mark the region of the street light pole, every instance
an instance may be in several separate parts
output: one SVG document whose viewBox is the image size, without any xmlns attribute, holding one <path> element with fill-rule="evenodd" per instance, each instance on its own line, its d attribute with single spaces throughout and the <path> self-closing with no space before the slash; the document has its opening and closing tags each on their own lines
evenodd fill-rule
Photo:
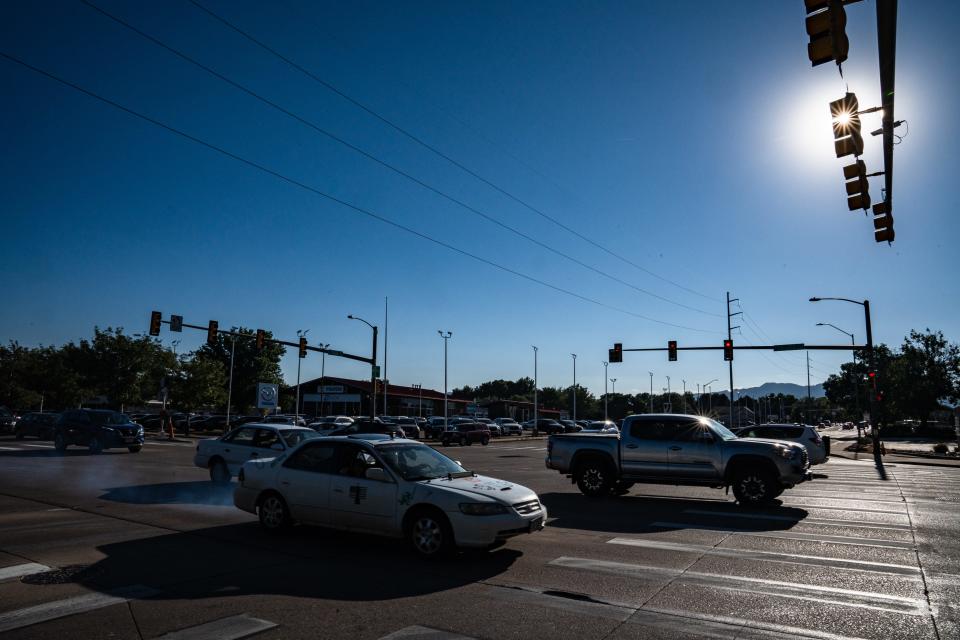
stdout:
<svg viewBox="0 0 960 640">
<path fill-rule="evenodd" d="M 443 338 L 444 342 L 444 429 L 448 428 L 448 355 L 448 339 L 453 336 L 451 331 L 446 331 L 438 330 L 438 334 Z"/>
<path fill-rule="evenodd" d="M 531 430 L 532 433 L 537 433 L 538 429 L 538 373 L 537 364 L 538 346 L 532 346 L 534 354 L 534 420 L 533 427 Z"/>
<path fill-rule="evenodd" d="M 576 395 L 577 391 L 576 386 L 576 361 L 577 355 L 573 353 L 571 354 L 573 361 L 573 420 L 575 424 L 577 415 L 576 410 Z"/>
<path fill-rule="evenodd" d="M 708 393 L 708 386 L 714 382 L 718 381 L 718 379 L 714 379 L 702 385 L 703 393 Z M 712 393 L 709 393 L 708 396 L 708 415 L 712 410 Z"/>
<path fill-rule="evenodd" d="M 608 362 L 604 360 L 602 363 L 604 367 L 604 382 L 605 386 L 604 399 L 604 421 L 606 422 L 608 419 L 608 393 L 607 378 Z"/>
<path fill-rule="evenodd" d="M 618 378 L 611 378 L 610 381 L 612 384 L 612 394 L 615 395 L 615 386 L 617 379 Z"/>
<path fill-rule="evenodd" d="M 683 413 L 686 414 L 687 413 L 686 408 L 686 402 L 685 398 L 686 390 L 686 380 L 682 378 L 683 388 L 682 405 L 683 409 Z"/>
<path fill-rule="evenodd" d="M 875 367 L 871 318 L 869 300 L 860 301 L 837 297 L 810 297 L 809 302 L 818 302 L 824 300 L 838 300 L 860 305 L 864 308 L 866 339 L 866 358 L 868 374 L 873 373 L 872 382 L 873 380 L 869 401 L 870 419 L 868 424 L 871 428 L 874 458 L 875 462 L 878 466 L 882 463 L 881 454 L 882 443 L 880 437 L 876 403 L 877 393 L 877 383 Z"/>
<path fill-rule="evenodd" d="M 320 411 L 323 412 L 324 396 L 325 392 L 324 388 L 325 366 L 325 351 L 321 351 L 321 356 L 322 360 L 321 373 L 320 398 Z M 329 348 L 330 344 L 319 343 L 318 345 L 321 349 L 325 350 Z M 315 408 L 315 418 L 317 413 Z"/>
<path fill-rule="evenodd" d="M 649 407 L 649 411 L 652 415 L 653 411 L 653 372 L 648 372 L 650 377 L 650 386 Z"/>
<path fill-rule="evenodd" d="M 672 413 L 672 402 L 671 383 L 670 376 L 666 376 L 667 382 L 667 402 L 670 409 L 670 413 Z"/>
<path fill-rule="evenodd" d="M 418 390 L 418 417 L 422 417 L 422 384 L 413 384 L 412 387 Z"/>
<path fill-rule="evenodd" d="M 376 370 L 377 343 L 378 335 L 378 327 L 363 319 L 352 315 L 347 315 L 348 319 L 358 320 L 368 325 L 372 330 L 372 343 L 371 366 L 371 384 L 370 407 L 370 418 L 371 422 L 375 420 L 376 408 L 376 384 L 377 378 L 375 374 Z"/>
</svg>

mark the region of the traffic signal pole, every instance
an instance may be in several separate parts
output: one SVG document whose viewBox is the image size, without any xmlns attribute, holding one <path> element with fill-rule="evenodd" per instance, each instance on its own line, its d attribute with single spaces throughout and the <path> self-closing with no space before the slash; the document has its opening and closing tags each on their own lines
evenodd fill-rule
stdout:
<svg viewBox="0 0 960 640">
<path fill-rule="evenodd" d="M 882 445 L 879 430 L 880 430 L 878 416 L 876 415 L 877 409 L 877 389 L 876 366 L 874 354 L 869 300 L 864 300 L 863 304 L 865 316 L 868 370 L 874 372 L 872 379 L 872 387 L 870 395 L 870 421 L 874 458 L 876 464 L 881 465 L 881 449 Z"/>
<path fill-rule="evenodd" d="M 729 424 L 730 428 L 733 428 L 734 399 L 733 358 L 728 361 L 729 369 L 729 391 L 730 395 Z M 730 309 L 730 303 L 739 299 L 730 299 L 730 292 L 726 292 L 728 340 L 732 342 L 732 329 L 737 327 L 732 327 L 731 322 L 732 316 L 743 312 L 738 312 L 731 314 Z"/>
</svg>

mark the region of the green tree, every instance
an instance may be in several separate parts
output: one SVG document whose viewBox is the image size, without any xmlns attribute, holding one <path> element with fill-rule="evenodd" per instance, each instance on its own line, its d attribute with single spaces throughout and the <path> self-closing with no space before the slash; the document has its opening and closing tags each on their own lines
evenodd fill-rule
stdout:
<svg viewBox="0 0 960 640">
<path fill-rule="evenodd" d="M 213 345 L 205 344 L 197 350 L 196 355 L 221 363 L 228 380 L 230 371 L 231 349 L 235 345 L 233 375 L 232 403 L 242 413 L 247 413 L 255 408 L 255 395 L 258 382 L 283 384 L 280 361 L 286 351 L 285 347 L 268 341 L 261 352 L 256 349 L 255 331 L 242 327 L 230 329 L 239 335 L 236 339 L 219 333 L 216 341 Z M 272 338 L 271 334 L 267 331 L 266 338 Z"/>
<path fill-rule="evenodd" d="M 186 411 L 223 406 L 227 399 L 227 376 L 222 363 L 195 351 L 191 356 L 182 358 L 178 374 L 168 379 L 171 402 L 175 408 Z"/>
<path fill-rule="evenodd" d="M 942 401 L 956 403 L 960 396 L 960 345 L 948 342 L 940 331 L 932 332 L 928 329 L 924 332 L 911 331 L 904 341 L 897 358 L 892 361 L 886 376 L 879 377 L 879 385 L 884 394 L 884 405 L 891 404 L 900 416 L 920 419 L 922 426 L 926 425 L 932 412 L 940 409 Z"/>
<path fill-rule="evenodd" d="M 102 330 L 95 326 L 92 342 L 82 341 L 75 355 L 75 361 L 71 364 L 84 380 L 83 386 L 94 394 L 106 396 L 110 405 L 118 406 L 141 404 L 157 396 L 165 377 L 176 371 L 177 363 L 174 354 L 156 339 L 146 335 L 125 335 L 122 328 L 109 328 Z"/>
</svg>

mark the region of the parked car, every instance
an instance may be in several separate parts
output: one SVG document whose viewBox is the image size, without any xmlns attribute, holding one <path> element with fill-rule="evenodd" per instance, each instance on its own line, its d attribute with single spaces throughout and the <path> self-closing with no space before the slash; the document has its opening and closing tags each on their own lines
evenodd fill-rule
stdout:
<svg viewBox="0 0 960 640">
<path fill-rule="evenodd" d="M 476 418 L 475 421 L 482 424 L 486 426 L 490 432 L 491 437 L 498 437 L 502 435 L 502 431 L 498 423 L 490 419 L 486 418 Z"/>
<path fill-rule="evenodd" d="M 478 442 L 485 446 L 489 444 L 490 437 L 490 432 L 486 425 L 478 422 L 463 422 L 453 425 L 442 433 L 440 440 L 443 446 L 448 446 L 454 443 L 465 446 Z"/>
<path fill-rule="evenodd" d="M 460 547 L 487 548 L 511 537 L 541 531 L 548 513 L 533 490 L 510 482 L 476 475 L 428 445 L 408 440 L 390 440 L 374 435 L 315 439 L 304 443 L 282 459 L 248 461 L 242 466 L 233 502 L 241 510 L 257 515 L 263 528 L 271 532 L 281 531 L 295 522 L 406 539 L 416 553 L 425 558 L 441 557 Z"/>
<path fill-rule="evenodd" d="M 423 437 L 415 419 L 408 417 L 395 417 L 393 424 L 401 429 L 405 437 L 409 439 L 420 439 Z"/>
<path fill-rule="evenodd" d="M 127 448 L 132 454 L 141 451 L 144 441 L 144 430 L 142 426 L 132 422 L 126 415 L 115 411 L 105 410 L 78 409 L 61 412 L 53 431 L 53 437 L 55 450 L 62 452 L 72 445 L 86 446 L 91 453 L 98 454 L 109 448 Z"/>
<path fill-rule="evenodd" d="M 564 427 L 564 433 L 573 433 L 578 432 L 582 430 L 582 426 L 578 425 L 575 421 L 565 419 L 557 421 Z"/>
<path fill-rule="evenodd" d="M 523 429 L 519 423 L 510 418 L 497 418 L 495 421 L 501 429 L 502 435 L 522 435 Z"/>
<path fill-rule="evenodd" d="M 282 453 L 308 439 L 320 437 L 316 432 L 309 428 L 273 423 L 252 423 L 235 428 L 219 438 L 204 439 L 198 442 L 194 459 L 195 466 L 209 470 L 211 480 L 216 483 L 226 483 L 236 475 L 244 461 L 261 457 L 273 457 Z"/>
<path fill-rule="evenodd" d="M 43 440 L 52 440 L 54 429 L 59 417 L 59 413 L 42 413 L 36 412 L 26 414 L 17 421 L 14 432 L 17 440 L 22 439 L 27 436 L 34 437 Z"/>
<path fill-rule="evenodd" d="M 549 435 L 563 433 L 566 431 L 564 425 L 554 419 L 539 418 L 536 422 L 530 421 L 533 435 L 539 435 L 541 432 Z"/>
<path fill-rule="evenodd" d="M 811 465 L 821 464 L 828 460 L 830 452 L 830 436 L 821 436 L 817 429 L 811 425 L 791 424 L 762 424 L 733 430 L 740 438 L 759 438 L 771 440 L 784 440 L 798 443 L 806 447 Z"/>
<path fill-rule="evenodd" d="M 610 421 L 588 421 L 587 426 L 582 429 L 581 433 L 619 433 L 619 430 L 614 422 Z"/>
<path fill-rule="evenodd" d="M 372 421 L 368 418 L 355 420 L 352 424 L 341 426 L 325 434 L 329 436 L 344 436 L 360 434 L 381 434 L 396 438 L 404 438 L 405 436 L 401 428 L 396 425 L 384 422 L 378 417 Z"/>
<path fill-rule="evenodd" d="M 5 406 L 0 406 L 0 433 L 13 433 L 19 417 L 11 411 Z"/>
<path fill-rule="evenodd" d="M 670 414 L 647 414 L 627 417 L 620 434 L 567 434 L 551 436 L 548 442 L 546 466 L 570 477 L 586 496 L 602 496 L 611 492 L 624 493 L 636 482 L 721 488 L 731 487 L 739 504 L 749 506 L 769 503 L 785 490 L 809 479 L 809 461 L 806 448 L 794 442 L 740 438 L 717 422 L 701 416 Z"/>
</svg>

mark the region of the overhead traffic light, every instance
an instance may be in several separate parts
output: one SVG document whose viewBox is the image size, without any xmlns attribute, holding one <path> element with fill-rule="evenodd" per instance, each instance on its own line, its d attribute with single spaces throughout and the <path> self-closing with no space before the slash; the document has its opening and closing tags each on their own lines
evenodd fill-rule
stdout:
<svg viewBox="0 0 960 640">
<path fill-rule="evenodd" d="M 846 15 L 842 0 L 805 0 L 806 14 L 806 30 L 810 39 L 808 46 L 808 55 L 813 67 L 833 60 L 839 65 L 847 59 L 849 48 L 849 41 L 845 33 L 846 21 Z"/>
<path fill-rule="evenodd" d="M 677 341 L 671 339 L 668 343 L 668 361 L 677 361 Z"/>
<path fill-rule="evenodd" d="M 207 340 L 207 344 L 212 346 L 216 344 L 217 340 L 218 326 L 218 321 L 214 320 L 210 320 L 208 325 Z"/>
<path fill-rule="evenodd" d="M 733 346 L 733 341 L 728 339 L 723 341 L 724 361 L 731 361 L 734 359 Z"/>
<path fill-rule="evenodd" d="M 183 324 L 183 317 L 180 315 L 171 315 L 169 322 L 169 327 L 172 332 L 182 332 Z"/>
<path fill-rule="evenodd" d="M 893 217 L 887 202 L 880 202 L 873 206 L 875 235 L 876 242 L 884 242 L 882 241 L 892 242 L 895 238 L 895 234 L 893 226 Z"/>
<path fill-rule="evenodd" d="M 149 336 L 159 336 L 160 332 L 162 315 L 160 311 L 151 311 L 151 317 L 149 331 Z"/>
<path fill-rule="evenodd" d="M 844 97 L 830 103 L 830 110 L 833 123 L 835 151 L 837 159 L 850 155 L 859 156 L 863 154 L 864 145 L 861 131 L 862 125 L 859 115 L 859 104 L 856 95 L 848 92 Z"/>
<path fill-rule="evenodd" d="M 865 211 L 870 208 L 871 203 L 865 163 L 858 159 L 854 164 L 843 167 L 844 176 L 847 181 L 845 186 L 848 198 L 848 207 L 850 211 L 861 209 Z"/>
<path fill-rule="evenodd" d="M 622 363 L 622 343 L 615 343 L 613 348 L 608 350 L 608 361 L 611 363 Z"/>
<path fill-rule="evenodd" d="M 307 354 L 307 342 L 306 338 L 301 336 L 299 340 L 299 358 L 305 358 Z"/>
<path fill-rule="evenodd" d="M 262 351 L 264 347 L 265 339 L 265 331 L 261 329 L 257 329 L 256 334 L 256 347 L 258 351 Z"/>
</svg>

